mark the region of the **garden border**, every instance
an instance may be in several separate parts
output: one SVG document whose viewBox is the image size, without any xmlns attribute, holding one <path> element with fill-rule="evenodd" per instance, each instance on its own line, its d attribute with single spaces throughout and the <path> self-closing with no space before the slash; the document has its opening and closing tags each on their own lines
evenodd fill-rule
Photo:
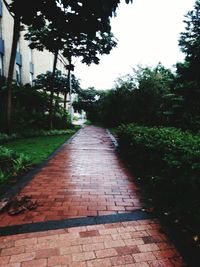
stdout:
<svg viewBox="0 0 200 267">
<path fill-rule="evenodd" d="M 1 196 L 0 197 L 0 201 L 4 199 L 9 199 L 13 197 L 19 193 L 33 178 L 39 171 L 49 163 L 49 161 L 61 151 L 64 149 L 64 145 L 65 146 L 71 142 L 76 136 L 79 132 L 84 126 L 81 128 L 70 137 L 70 138 L 57 148 L 50 154 L 46 160 L 42 161 L 43 162 L 29 171 L 24 175 L 20 179 L 17 183 L 10 188 Z"/>
<path fill-rule="evenodd" d="M 43 222 L 30 223 L 26 224 L 9 226 L 4 227 L 0 227 L 0 236 L 13 235 L 27 233 L 38 232 L 42 231 L 55 230 L 66 228 L 93 225 L 122 222 L 133 221 L 151 219 L 153 219 L 152 215 L 140 209 L 139 209 L 129 213 L 111 214 L 112 215 L 92 216 L 85 217 L 75 218 L 60 220 L 55 220 Z"/>
</svg>

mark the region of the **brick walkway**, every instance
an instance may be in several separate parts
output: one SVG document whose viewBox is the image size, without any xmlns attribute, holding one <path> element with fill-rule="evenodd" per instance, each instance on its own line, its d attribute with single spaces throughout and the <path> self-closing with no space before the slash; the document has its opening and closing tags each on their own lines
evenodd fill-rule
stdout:
<svg viewBox="0 0 200 267">
<path fill-rule="evenodd" d="M 119 223 L 91 226 L 71 228 L 53 231 L 25 234 L 6 237 L 0 237 L 0 245 L 1 249 L 0 266 L 3 267 L 44 267 L 48 266 L 61 267 L 105 267 L 109 266 L 140 267 L 180 267 L 184 266 L 182 259 L 172 244 L 168 241 L 166 236 L 161 232 L 158 222 L 151 220 L 145 220 L 143 221 Z"/>
<path fill-rule="evenodd" d="M 27 211 L 22 214 L 12 217 L 5 212 L 0 215 L 0 226 L 16 225 L 30 223 L 81 217 L 113 214 L 129 212 L 141 208 L 137 188 L 134 184 L 134 178 L 128 173 L 114 150 L 113 144 L 104 129 L 92 126 L 87 126 L 78 133 L 74 139 L 45 166 L 21 192 L 21 194 L 27 194 L 38 200 L 39 205 L 35 211 Z M 52 266 L 56 267 L 75 266 L 95 266 L 129 266 L 154 267 L 158 266 L 169 267 L 181 267 L 185 266 L 181 257 L 162 230 L 157 220 L 141 220 L 136 221 L 117 223 L 111 223 L 32 233 L 6 236 L 0 236 L 0 267 L 41 267 Z"/>
<path fill-rule="evenodd" d="M 11 217 L 6 213 L 0 214 L 0 226 L 21 224 L 44 221 L 81 217 L 112 214 L 123 212 L 128 212 L 142 207 L 138 198 L 136 186 L 132 183 L 133 179 L 126 171 L 118 157 L 114 151 L 114 147 L 110 138 L 103 129 L 92 126 L 87 126 L 79 132 L 69 145 L 65 145 L 64 149 L 51 160 L 34 178 L 21 192 L 22 195 L 32 195 L 33 199 L 38 201 L 39 207 L 34 211 L 28 211 L 15 217 Z"/>
</svg>

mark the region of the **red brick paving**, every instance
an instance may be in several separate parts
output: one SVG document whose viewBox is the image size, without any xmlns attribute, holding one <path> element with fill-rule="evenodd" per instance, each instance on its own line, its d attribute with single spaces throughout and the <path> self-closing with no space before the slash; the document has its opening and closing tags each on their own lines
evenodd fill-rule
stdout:
<svg viewBox="0 0 200 267">
<path fill-rule="evenodd" d="M 84 267 L 120 266 L 129 267 L 133 266 L 138 267 L 181 267 L 185 266 L 181 257 L 167 238 L 160 230 L 160 225 L 154 220 L 139 221 L 78 227 L 52 231 L 24 234 L 14 236 L 0 237 L 0 267 L 44 267 L 48 266 L 61 267 L 71 266 Z M 142 227 L 146 230 L 141 230 Z M 150 233 L 149 229 L 153 230 Z"/>
<path fill-rule="evenodd" d="M 12 225 L 60 219 L 127 212 L 141 207 L 136 187 L 133 183 L 134 179 L 126 170 L 115 152 L 109 137 L 103 129 L 91 126 L 87 126 L 79 132 L 77 136 L 38 173 L 30 183 L 22 190 L 21 194 L 27 194 L 38 200 L 39 206 L 35 211 L 28 211 L 14 217 L 9 216 L 5 212 L 0 215 L 0 226 Z M 85 267 L 111 266 L 128 267 L 181 267 L 185 265 L 180 255 L 161 229 L 159 223 L 155 220 L 143 220 L 137 221 L 88 226 L 8 236 L 0 236 L 0 267 Z"/>
<path fill-rule="evenodd" d="M 28 211 L 14 217 L 9 215 L 5 212 L 0 215 L 0 226 L 12 225 L 70 218 L 112 214 L 124 212 L 128 212 L 141 207 L 137 192 L 137 188 L 133 182 L 133 177 L 128 173 L 117 155 L 114 151 L 114 147 L 109 136 L 104 129 L 92 126 L 85 126 L 77 135 L 70 144 L 65 145 L 64 149 L 55 156 L 33 179 L 21 192 L 21 194 L 32 195 L 33 199 L 38 201 L 39 206 L 33 211 Z"/>
</svg>

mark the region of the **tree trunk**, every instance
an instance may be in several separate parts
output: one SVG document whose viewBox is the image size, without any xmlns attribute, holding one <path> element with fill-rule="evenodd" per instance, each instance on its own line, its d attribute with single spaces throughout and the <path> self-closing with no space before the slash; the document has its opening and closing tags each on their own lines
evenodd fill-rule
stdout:
<svg viewBox="0 0 200 267">
<path fill-rule="evenodd" d="M 69 108 L 70 118 L 70 123 L 72 123 L 72 118 L 73 120 L 72 115 L 72 95 L 71 80 L 71 71 L 69 68 L 68 73 L 68 81 L 69 95 L 69 106 L 70 104 Z"/>
<path fill-rule="evenodd" d="M 71 78 L 71 57 L 69 57 L 68 60 L 69 64 L 68 75 L 68 83 L 69 99 L 69 106 L 70 104 L 69 108 L 70 118 L 70 122 L 71 124 L 73 119 L 72 117 L 73 113 L 72 115 L 72 93 Z"/>
<path fill-rule="evenodd" d="M 64 94 L 64 110 L 66 110 L 67 100 L 67 90 Z"/>
<path fill-rule="evenodd" d="M 54 114 L 54 118 L 56 114 L 56 109 L 59 108 L 59 96 L 60 92 L 58 90 L 57 95 L 57 97 L 55 105 Z"/>
<path fill-rule="evenodd" d="M 11 52 L 9 67 L 8 73 L 7 84 L 7 132 L 10 133 L 11 133 L 11 120 L 12 102 L 12 83 L 16 57 L 17 45 L 19 39 L 20 29 L 20 17 L 16 16 L 15 15 L 14 21 L 13 32 L 13 36 Z"/>
<path fill-rule="evenodd" d="M 55 77 L 56 67 L 58 58 L 58 54 L 59 50 L 58 48 L 57 51 L 55 53 L 54 61 L 53 65 L 52 78 L 52 82 L 50 92 L 50 102 L 49 117 L 49 127 L 52 131 L 53 127 L 53 101 L 54 91 Z"/>
</svg>

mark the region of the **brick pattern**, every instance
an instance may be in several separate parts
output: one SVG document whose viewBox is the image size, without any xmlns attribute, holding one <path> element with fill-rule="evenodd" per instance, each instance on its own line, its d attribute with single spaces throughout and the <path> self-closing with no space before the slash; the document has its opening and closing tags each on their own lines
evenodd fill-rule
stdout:
<svg viewBox="0 0 200 267">
<path fill-rule="evenodd" d="M 85 126 L 77 135 L 70 144 L 66 145 L 63 150 L 54 157 L 33 179 L 20 193 L 23 194 L 31 195 L 33 200 L 37 200 L 39 205 L 36 210 L 25 212 L 16 216 L 10 216 L 5 212 L 0 215 L 0 227 L 3 226 L 23 224 L 37 222 L 89 216 L 106 215 L 132 211 L 141 207 L 136 185 L 133 183 L 134 179 L 126 170 L 118 156 L 114 151 L 114 147 L 109 136 L 104 129 L 93 126 Z"/>
<path fill-rule="evenodd" d="M 138 221 L 79 227 L 52 231 L 24 234 L 5 237 L 0 237 L 0 267 L 48 267 L 52 266 L 56 267 L 65 267 L 69 266 L 74 267 L 94 267 L 121 266 L 129 267 L 133 266 L 138 267 L 181 267 L 186 266 L 179 254 L 163 232 L 156 220 L 143 220 Z"/>
</svg>

